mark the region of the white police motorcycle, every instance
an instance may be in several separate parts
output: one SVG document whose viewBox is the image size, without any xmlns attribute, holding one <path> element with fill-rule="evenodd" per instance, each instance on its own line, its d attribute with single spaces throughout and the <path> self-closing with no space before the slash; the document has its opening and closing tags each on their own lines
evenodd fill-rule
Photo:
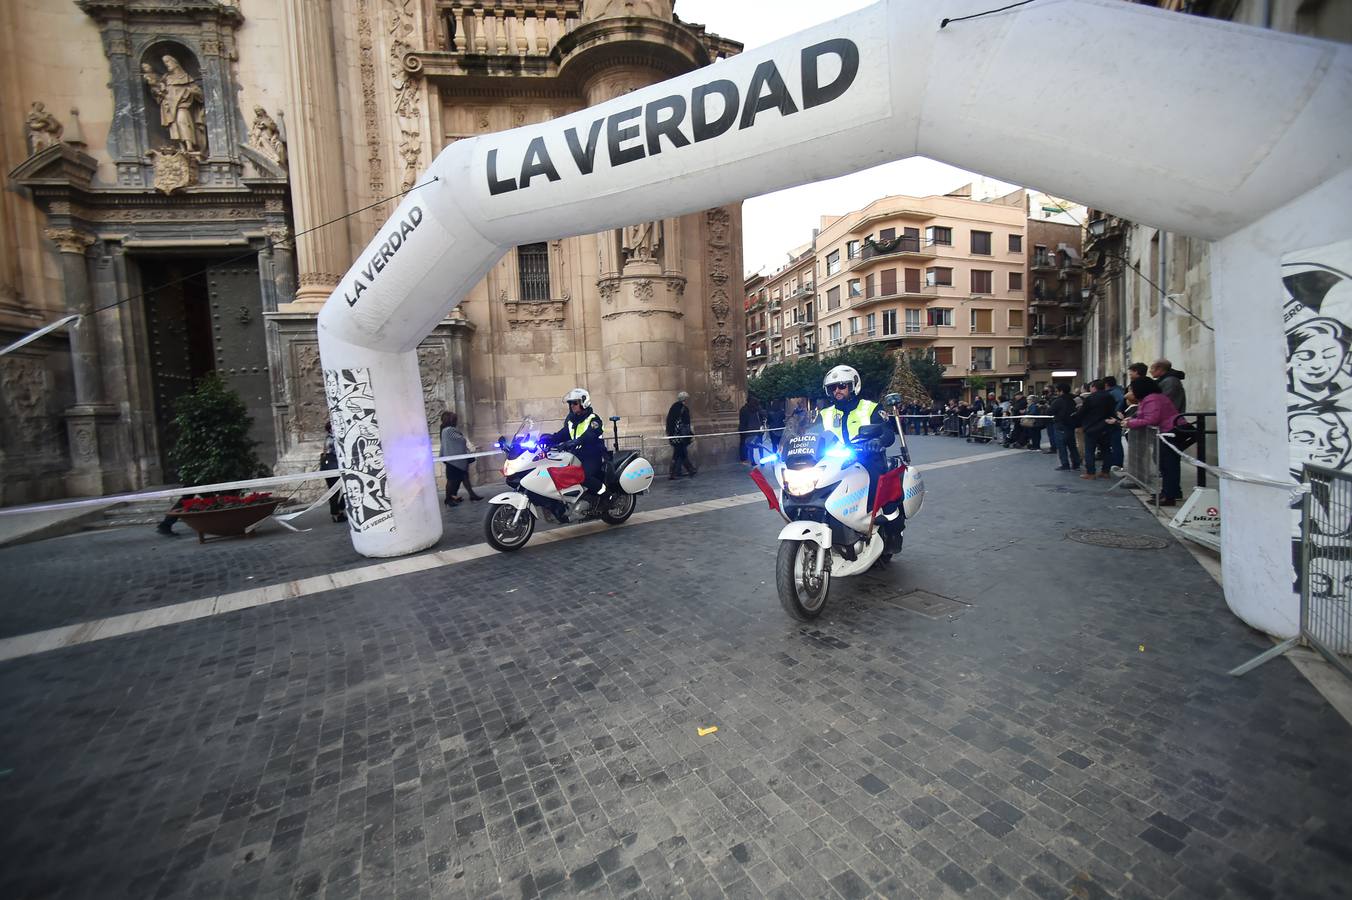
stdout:
<svg viewBox="0 0 1352 900">
<path fill-rule="evenodd" d="M 598 518 L 610 525 L 624 523 L 636 508 L 636 496 L 650 489 L 654 474 L 653 466 L 635 450 L 620 452 L 617 426 L 620 416 L 611 416 L 615 448 L 604 460 L 601 476 L 605 490 L 596 498 L 587 498 L 583 484 L 586 476 L 577 456 L 570 452 L 571 440 L 552 447 L 542 440 L 531 417 L 525 418 L 509 442 L 501 437 L 496 444 L 507 456 L 502 470 L 508 489 L 490 499 L 484 523 L 485 539 L 496 551 L 511 552 L 524 547 L 533 534 L 537 519 L 562 523 L 586 521 Z"/>
<path fill-rule="evenodd" d="M 900 442 L 898 455 L 889 458 L 889 467 L 875 487 L 873 503 L 869 502 L 870 473 L 859 460 L 864 444 L 880 435 L 887 425 L 865 425 L 852 442 L 840 442 L 832 432 L 812 428 L 806 417 L 789 420 L 779 451 L 761 457 L 751 476 L 788 523 L 780 531 L 776 568 L 776 588 L 782 606 L 793 617 L 807 622 L 818 617 L 825 607 L 832 579 L 858 574 L 901 550 L 902 528 L 921 510 L 925 490 L 920 474 L 911 464 L 899 418 L 894 420 Z M 899 395 L 889 394 L 882 405 L 895 413 L 900 401 Z M 772 469 L 777 485 L 771 486 L 761 470 Z M 880 525 L 888 521 L 891 536 L 885 540 Z"/>
</svg>

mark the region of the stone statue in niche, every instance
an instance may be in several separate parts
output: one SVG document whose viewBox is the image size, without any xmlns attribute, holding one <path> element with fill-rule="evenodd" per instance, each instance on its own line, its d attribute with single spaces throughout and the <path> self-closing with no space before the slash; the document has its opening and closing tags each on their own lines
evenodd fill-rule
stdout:
<svg viewBox="0 0 1352 900">
<path fill-rule="evenodd" d="M 60 142 L 64 130 L 62 124 L 47 110 L 42 102 L 34 101 L 25 119 L 30 147 L 30 154 L 34 154 Z"/>
<path fill-rule="evenodd" d="M 637 16 L 655 18 L 669 21 L 673 18 L 672 0 L 586 0 L 582 5 L 581 19 L 583 23 L 605 18 Z"/>
<path fill-rule="evenodd" d="M 285 138 L 277 122 L 267 114 L 263 106 L 254 106 L 254 118 L 249 135 L 249 145 L 263 155 L 283 168 L 287 167 L 287 156 Z"/>
<path fill-rule="evenodd" d="M 161 77 L 148 62 L 142 65 L 143 78 L 160 107 L 160 124 L 168 129 L 170 138 L 174 145 L 184 152 L 201 155 L 205 154 L 207 141 L 203 93 L 201 87 L 182 67 L 174 56 L 166 54 L 161 58 L 166 70 Z"/>
<path fill-rule="evenodd" d="M 656 260 L 660 251 L 663 234 L 661 221 L 651 221 L 625 227 L 623 237 L 623 250 L 627 261 L 646 262 Z"/>
</svg>

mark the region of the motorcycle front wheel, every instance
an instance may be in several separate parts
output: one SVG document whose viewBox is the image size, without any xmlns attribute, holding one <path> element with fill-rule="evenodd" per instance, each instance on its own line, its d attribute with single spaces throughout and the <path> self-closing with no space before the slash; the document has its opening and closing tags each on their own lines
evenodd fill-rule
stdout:
<svg viewBox="0 0 1352 900">
<path fill-rule="evenodd" d="M 601 509 L 600 516 L 603 521 L 610 525 L 619 525 L 628 519 L 634 511 L 636 506 L 636 496 L 617 489 L 615 494 L 610 498 L 610 502 Z"/>
<path fill-rule="evenodd" d="M 512 552 L 520 549 L 528 542 L 533 533 L 536 519 L 529 509 L 521 511 L 520 518 L 513 522 L 517 515 L 517 508 L 507 504 L 495 504 L 490 507 L 484 522 L 484 534 L 489 545 L 499 552 Z"/>
<path fill-rule="evenodd" d="M 830 583 L 830 553 L 825 553 L 825 565 L 818 571 L 816 566 L 818 545 L 809 541 L 782 541 L 778 551 L 776 565 L 776 587 L 781 604 L 789 615 L 801 621 L 810 621 L 818 617 L 823 610 L 829 593 Z"/>
</svg>

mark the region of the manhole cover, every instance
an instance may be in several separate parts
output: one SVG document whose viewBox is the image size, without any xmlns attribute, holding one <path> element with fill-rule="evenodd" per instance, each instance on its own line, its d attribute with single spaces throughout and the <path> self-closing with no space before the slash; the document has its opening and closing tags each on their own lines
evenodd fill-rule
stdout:
<svg viewBox="0 0 1352 900">
<path fill-rule="evenodd" d="M 1086 530 L 1073 530 L 1066 533 L 1068 539 L 1085 544 L 1115 549 L 1143 550 L 1152 549 L 1165 549 L 1168 545 L 1168 541 L 1160 538 L 1138 534 L 1125 533 L 1102 529 L 1088 529 Z"/>
<path fill-rule="evenodd" d="M 969 604 L 922 590 L 914 590 L 898 598 L 890 598 L 887 602 L 932 619 L 941 619 L 954 614 L 962 612 L 969 608 Z"/>
</svg>

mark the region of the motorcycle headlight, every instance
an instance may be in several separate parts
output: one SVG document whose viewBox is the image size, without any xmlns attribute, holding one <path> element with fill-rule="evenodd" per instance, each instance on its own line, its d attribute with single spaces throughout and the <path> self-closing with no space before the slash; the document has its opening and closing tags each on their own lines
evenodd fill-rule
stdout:
<svg viewBox="0 0 1352 900">
<path fill-rule="evenodd" d="M 816 489 L 819 478 L 819 471 L 815 467 L 804 469 L 785 469 L 783 477 L 786 492 L 795 496 L 808 495 Z"/>
</svg>

